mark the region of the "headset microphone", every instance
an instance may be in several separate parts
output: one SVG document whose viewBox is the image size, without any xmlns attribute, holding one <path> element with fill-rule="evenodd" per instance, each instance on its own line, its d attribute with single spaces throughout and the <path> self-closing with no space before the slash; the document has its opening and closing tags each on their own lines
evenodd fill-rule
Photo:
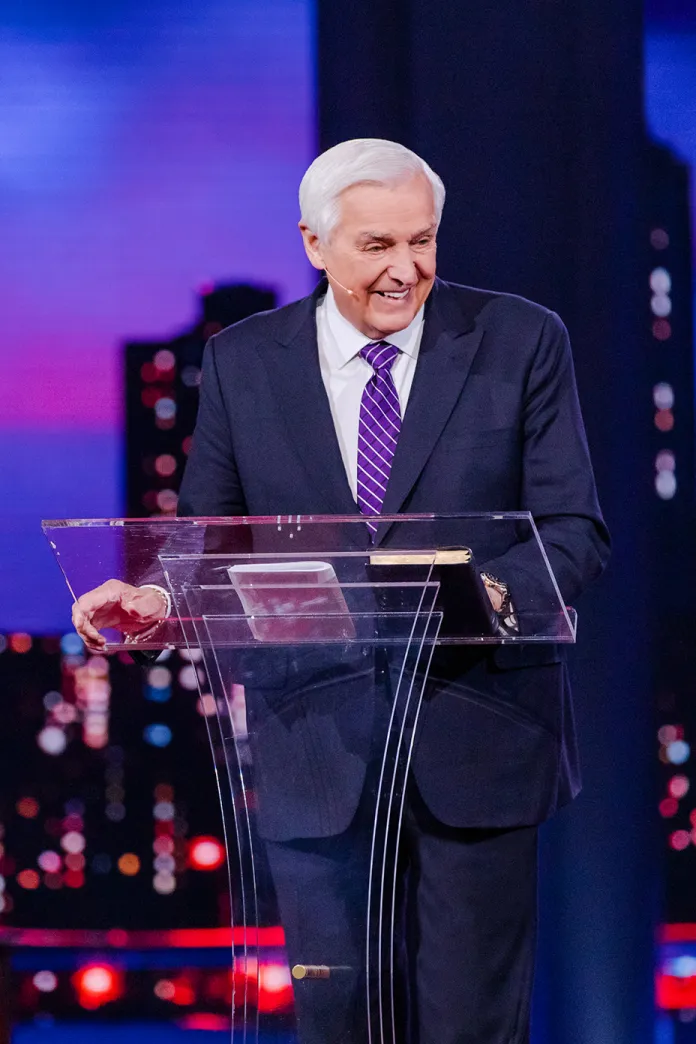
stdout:
<svg viewBox="0 0 696 1044">
<path fill-rule="evenodd" d="M 333 282 L 337 285 L 349 295 L 354 297 L 358 296 L 354 291 L 346 287 L 342 284 L 330 273 L 328 269 L 325 269 L 326 274 L 328 279 Z"/>
</svg>

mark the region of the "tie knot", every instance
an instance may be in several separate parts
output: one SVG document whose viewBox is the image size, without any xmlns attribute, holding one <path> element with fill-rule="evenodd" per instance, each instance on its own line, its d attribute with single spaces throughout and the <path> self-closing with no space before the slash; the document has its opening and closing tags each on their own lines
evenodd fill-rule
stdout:
<svg viewBox="0 0 696 1044">
<path fill-rule="evenodd" d="M 396 346 L 386 341 L 378 341 L 369 343 L 361 349 L 360 354 L 372 367 L 375 371 L 390 370 L 395 360 L 400 353 L 400 349 Z"/>
</svg>

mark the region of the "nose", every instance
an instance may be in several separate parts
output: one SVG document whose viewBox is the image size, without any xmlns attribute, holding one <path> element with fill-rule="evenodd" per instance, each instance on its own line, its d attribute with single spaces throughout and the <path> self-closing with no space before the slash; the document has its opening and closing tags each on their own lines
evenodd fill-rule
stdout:
<svg viewBox="0 0 696 1044">
<path fill-rule="evenodd" d="M 416 283 L 418 278 L 417 268 L 408 245 L 404 244 L 391 252 L 390 261 L 387 271 L 390 278 L 399 283 L 405 285 L 410 286 Z"/>
</svg>

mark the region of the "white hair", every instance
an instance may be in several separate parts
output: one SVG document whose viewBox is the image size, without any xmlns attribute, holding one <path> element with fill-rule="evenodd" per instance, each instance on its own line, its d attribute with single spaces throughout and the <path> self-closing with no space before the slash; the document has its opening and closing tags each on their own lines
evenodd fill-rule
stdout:
<svg viewBox="0 0 696 1044">
<path fill-rule="evenodd" d="M 326 242 L 340 218 L 340 194 L 351 186 L 363 183 L 390 185 L 424 174 L 432 187 L 437 224 L 439 224 L 445 199 L 445 190 L 442 180 L 422 158 L 399 143 L 381 139 L 364 138 L 344 141 L 329 149 L 315 159 L 304 174 L 299 190 L 299 198 L 302 220 L 322 242 Z"/>
</svg>

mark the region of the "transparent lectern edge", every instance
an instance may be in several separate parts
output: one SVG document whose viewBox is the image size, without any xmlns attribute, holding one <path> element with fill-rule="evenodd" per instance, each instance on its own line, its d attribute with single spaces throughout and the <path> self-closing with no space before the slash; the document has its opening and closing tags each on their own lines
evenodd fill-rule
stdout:
<svg viewBox="0 0 696 1044">
<path fill-rule="evenodd" d="M 415 617 L 429 613 L 433 615 L 442 614 L 435 606 L 432 610 L 419 609 L 378 612 L 352 612 L 348 614 L 337 612 L 301 613 L 286 613 L 281 617 L 275 614 L 265 613 L 256 613 L 250 614 L 238 613 L 203 612 L 196 618 L 208 621 L 246 621 L 251 617 L 260 620 L 310 620 L 330 618 L 342 618 L 347 614 L 353 619 L 378 620 L 386 622 L 403 619 L 411 620 Z M 570 621 L 566 613 L 558 614 L 557 620 L 569 623 L 569 632 L 573 633 L 578 620 L 575 610 L 570 609 Z M 515 634 L 509 636 L 516 640 L 553 640 L 554 635 Z M 523 622 L 531 623 L 536 619 L 549 621 L 550 615 L 547 611 L 537 613 L 526 613 L 522 615 Z M 494 641 L 502 641 L 506 635 L 493 636 Z"/>
<path fill-rule="evenodd" d="M 573 635 L 573 640 L 575 642 L 577 626 L 577 614 L 574 610 L 570 610 L 574 613 L 574 623 L 571 619 L 569 613 L 569 607 L 566 606 L 542 541 L 539 534 L 535 521 L 530 514 L 530 522 L 533 534 L 540 550 L 541 554 L 560 606 L 565 617 L 569 628 Z"/>
<path fill-rule="evenodd" d="M 191 526 L 199 527 L 211 524 L 232 526 L 252 524 L 263 525 L 352 523 L 364 525 L 365 521 L 362 515 L 288 515 L 266 516 L 185 516 L 157 516 L 141 518 L 85 518 L 42 520 L 42 529 L 116 527 L 129 527 L 135 525 L 186 527 Z M 384 522 L 423 522 L 437 520 L 474 519 L 505 520 L 518 521 L 523 520 L 534 522 L 530 511 L 502 512 L 492 511 L 488 512 L 385 514 L 375 517 Z"/>
<path fill-rule="evenodd" d="M 542 644 L 571 645 L 575 644 L 575 639 L 570 635 L 541 635 L 543 636 L 505 637 L 478 637 L 463 639 L 437 637 L 435 644 L 442 647 L 497 647 L 501 646 Z M 170 642 L 164 643 L 145 642 L 137 645 L 121 642 L 107 643 L 105 651 L 109 653 L 139 651 L 158 651 L 173 650 L 177 648 L 187 648 L 186 644 L 183 640 L 180 644 Z M 342 646 L 351 645 L 362 646 L 374 644 L 366 638 L 354 639 L 330 640 L 322 639 L 321 645 L 332 645 Z M 253 645 L 248 639 L 225 642 L 216 641 L 212 647 L 248 649 Z M 316 640 L 309 639 L 304 641 L 295 641 L 284 643 L 277 643 L 277 647 L 309 646 L 318 644 Z M 401 646 L 409 639 L 405 637 L 389 641 L 380 637 L 379 646 Z M 273 643 L 254 642 L 254 646 L 265 644 L 269 646 Z"/>
<path fill-rule="evenodd" d="M 421 591 L 434 590 L 439 590 L 441 585 L 438 581 L 394 581 L 374 583 L 341 582 L 339 587 L 343 590 L 353 591 L 357 590 L 380 591 L 386 589 L 400 590 L 405 589 Z M 170 593 L 175 597 L 177 592 L 190 592 L 195 591 L 228 593 L 236 589 L 230 584 L 196 583 L 183 582 L 174 589 L 169 574 L 165 573 L 166 578 L 171 588 Z M 302 583 L 293 581 L 291 585 L 275 584 L 250 584 L 240 585 L 238 589 L 247 590 L 260 590 L 285 591 L 289 589 L 296 590 L 326 591 L 326 585 L 311 583 Z"/>
</svg>

